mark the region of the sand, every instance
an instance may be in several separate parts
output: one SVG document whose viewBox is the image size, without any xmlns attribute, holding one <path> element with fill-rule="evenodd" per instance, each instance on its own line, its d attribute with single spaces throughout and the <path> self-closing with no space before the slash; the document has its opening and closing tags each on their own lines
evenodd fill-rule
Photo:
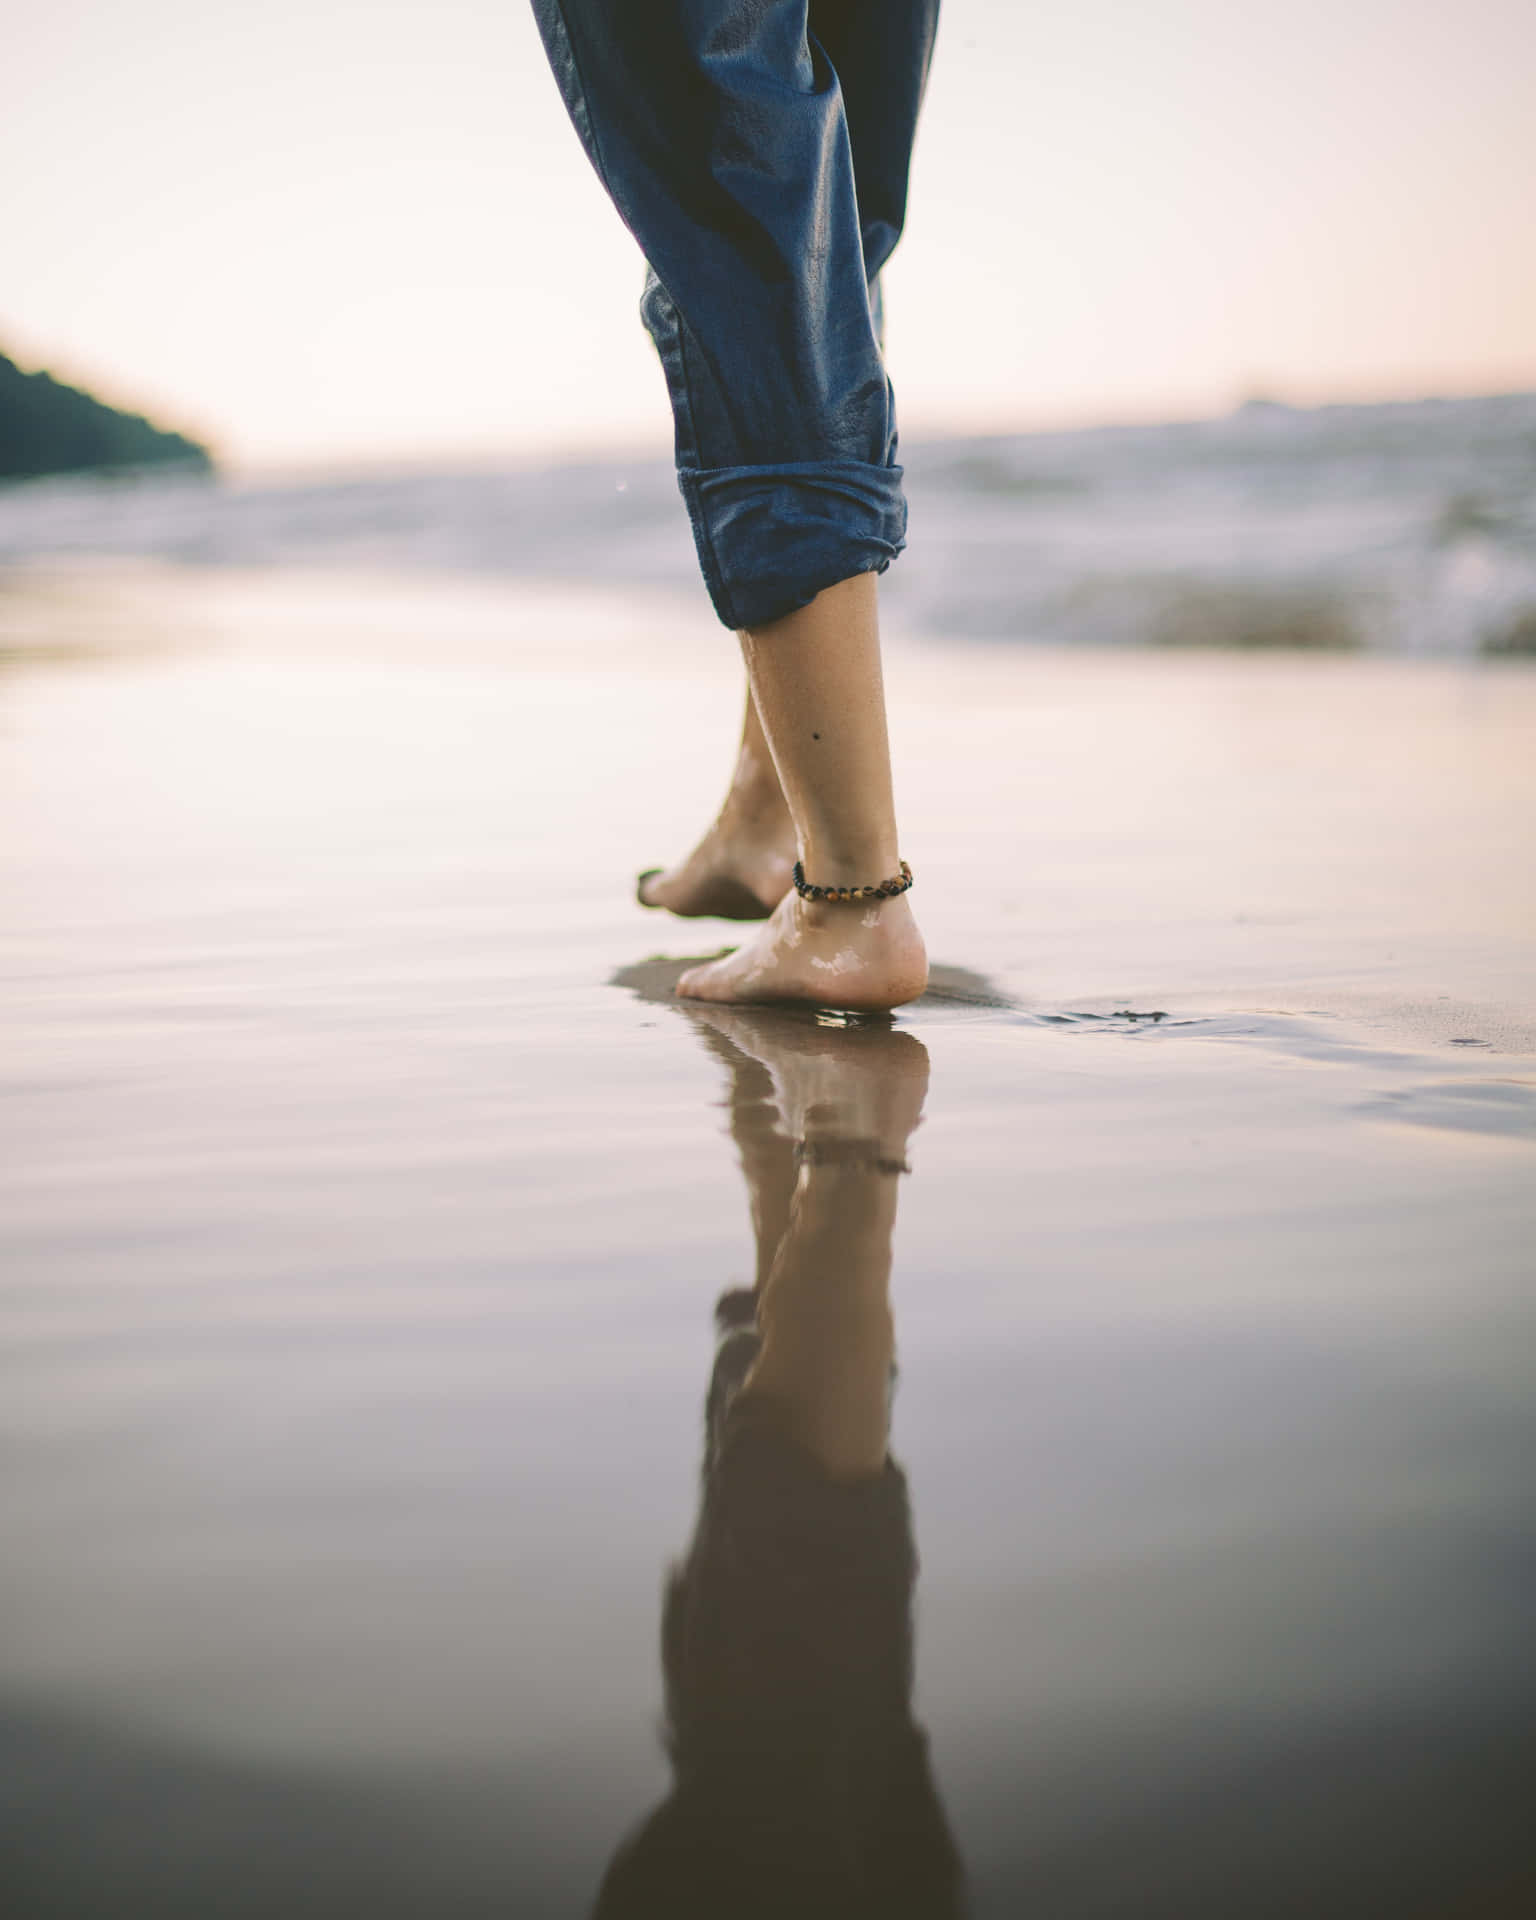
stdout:
<svg viewBox="0 0 1536 1920">
<path fill-rule="evenodd" d="M 715 1298 L 757 1272 L 752 1223 L 805 1131 L 905 1152 L 890 1291 L 898 1372 L 890 1448 L 908 1476 L 918 1555 L 915 1714 L 978 1914 L 1515 1913 L 1534 1880 L 1517 1787 L 1534 1760 L 1528 1644 L 1536 1183 L 1536 676 L 1525 663 L 945 645 L 892 635 L 889 675 L 901 810 L 936 989 L 879 1032 L 795 1013 L 705 1025 L 667 997 L 680 963 L 737 936 L 639 910 L 631 876 L 682 849 L 722 785 L 740 694 L 730 644 L 690 600 L 400 578 L 135 569 L 0 581 L 0 1096 L 4 1121 L 0 1710 L 16 1913 L 276 1911 L 584 1914 L 620 1839 L 668 1793 L 657 1641 L 662 1574 L 693 1529 Z M 900 1116 L 917 1045 L 928 1083 L 919 1126 Z M 848 1250 L 796 1270 L 835 1290 Z"/>
</svg>

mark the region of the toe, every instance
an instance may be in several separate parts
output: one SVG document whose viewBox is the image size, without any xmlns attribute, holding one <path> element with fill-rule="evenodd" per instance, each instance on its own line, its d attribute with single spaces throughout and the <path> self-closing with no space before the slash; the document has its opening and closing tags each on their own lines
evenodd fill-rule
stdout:
<svg viewBox="0 0 1536 1920">
<path fill-rule="evenodd" d="M 688 968 L 680 977 L 675 991 L 678 996 L 708 1000 L 718 1000 L 729 997 L 728 991 L 722 992 L 722 983 L 726 971 L 719 960 Z"/>
<path fill-rule="evenodd" d="M 636 895 L 639 904 L 646 907 L 654 907 L 659 904 L 649 893 L 648 884 L 662 874 L 663 868 L 646 869 L 637 876 Z"/>
</svg>

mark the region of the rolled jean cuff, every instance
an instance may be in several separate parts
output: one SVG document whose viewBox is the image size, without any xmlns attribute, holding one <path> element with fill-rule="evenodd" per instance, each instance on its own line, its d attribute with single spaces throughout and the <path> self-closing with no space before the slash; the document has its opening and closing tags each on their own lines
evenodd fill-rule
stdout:
<svg viewBox="0 0 1536 1920">
<path fill-rule="evenodd" d="M 732 630 L 762 625 L 807 605 L 823 589 L 862 572 L 883 572 L 904 546 L 907 514 L 900 468 L 851 461 L 679 470 L 678 479 L 691 521 L 705 582 L 719 619 Z"/>
</svg>

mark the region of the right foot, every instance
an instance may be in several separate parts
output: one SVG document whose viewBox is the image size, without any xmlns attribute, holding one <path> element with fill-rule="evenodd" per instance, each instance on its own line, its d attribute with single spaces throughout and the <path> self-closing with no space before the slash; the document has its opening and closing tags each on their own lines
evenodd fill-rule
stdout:
<svg viewBox="0 0 1536 1920">
<path fill-rule="evenodd" d="M 730 1004 L 801 1003 L 823 1008 L 857 1011 L 888 1011 L 918 998 L 927 987 L 928 967 L 923 940 L 905 896 L 860 904 L 806 900 L 790 889 L 762 929 L 744 947 L 684 972 L 675 989 L 680 997 Z"/>
<path fill-rule="evenodd" d="M 736 920 L 766 920 L 790 888 L 795 854 L 794 830 L 786 812 L 781 823 L 753 829 L 730 823 L 724 816 L 712 826 L 696 848 L 678 866 L 641 875 L 637 890 L 640 903 L 648 907 L 662 908 L 682 917 L 715 917 Z"/>
</svg>

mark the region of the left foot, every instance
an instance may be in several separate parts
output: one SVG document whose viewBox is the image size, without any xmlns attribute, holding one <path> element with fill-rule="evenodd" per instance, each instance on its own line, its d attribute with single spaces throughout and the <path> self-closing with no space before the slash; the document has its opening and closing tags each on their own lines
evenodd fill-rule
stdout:
<svg viewBox="0 0 1536 1920">
<path fill-rule="evenodd" d="M 682 917 L 714 917 L 741 920 L 765 920 L 790 886 L 794 857 L 794 832 L 786 810 L 781 819 L 742 820 L 729 805 L 692 853 L 679 866 L 640 875 L 637 897 L 645 907 L 662 908 Z"/>
<path fill-rule="evenodd" d="M 927 985 L 926 949 L 905 895 L 860 905 L 805 900 L 792 890 L 781 901 L 759 934 L 745 946 L 722 958 L 690 969 L 677 983 L 679 996 L 723 1003 L 798 1003 L 849 1011 L 885 1011 L 919 998 Z"/>
<path fill-rule="evenodd" d="M 796 847 L 795 829 L 755 709 L 750 703 L 729 792 L 718 817 L 688 857 L 674 867 L 640 875 L 637 895 L 643 906 L 664 909 L 683 917 L 718 917 L 742 920 L 766 920 L 790 887 Z"/>
</svg>

